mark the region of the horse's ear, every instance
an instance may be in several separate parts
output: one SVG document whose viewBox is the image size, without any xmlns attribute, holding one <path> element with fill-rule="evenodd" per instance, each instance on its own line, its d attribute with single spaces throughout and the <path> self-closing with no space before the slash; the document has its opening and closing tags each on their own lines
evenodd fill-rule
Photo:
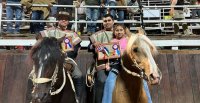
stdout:
<svg viewBox="0 0 200 103">
<path fill-rule="evenodd" d="M 138 31 L 137 35 L 144 35 L 145 33 L 144 29 L 142 27 L 138 27 L 137 29 Z"/>
<path fill-rule="evenodd" d="M 125 30 L 126 36 L 129 37 L 132 35 L 132 34 L 129 29 L 129 28 L 126 27 Z"/>
</svg>

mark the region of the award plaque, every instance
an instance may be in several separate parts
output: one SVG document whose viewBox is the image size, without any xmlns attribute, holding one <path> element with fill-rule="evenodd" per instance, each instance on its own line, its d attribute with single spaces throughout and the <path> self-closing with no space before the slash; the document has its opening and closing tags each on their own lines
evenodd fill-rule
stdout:
<svg viewBox="0 0 200 103">
<path fill-rule="evenodd" d="M 74 50 L 72 42 L 72 37 L 71 36 L 67 36 L 67 38 L 66 36 L 61 44 L 62 50 L 65 52 L 69 51 L 73 51 Z"/>
<path fill-rule="evenodd" d="M 96 48 L 96 49 L 98 56 L 98 60 L 112 59 L 116 58 L 120 58 L 121 53 L 120 52 L 120 47 L 119 43 L 104 43 L 103 46 L 102 46 L 98 48 Z"/>
</svg>

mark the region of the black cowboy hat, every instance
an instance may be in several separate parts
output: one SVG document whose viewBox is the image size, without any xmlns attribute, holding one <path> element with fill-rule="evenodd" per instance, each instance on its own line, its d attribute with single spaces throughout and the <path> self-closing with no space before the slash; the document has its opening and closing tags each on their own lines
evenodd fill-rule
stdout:
<svg viewBox="0 0 200 103">
<path fill-rule="evenodd" d="M 57 14 L 56 18 L 58 19 L 56 20 L 69 20 L 70 18 L 70 14 L 67 12 L 63 11 L 59 11 Z"/>
</svg>

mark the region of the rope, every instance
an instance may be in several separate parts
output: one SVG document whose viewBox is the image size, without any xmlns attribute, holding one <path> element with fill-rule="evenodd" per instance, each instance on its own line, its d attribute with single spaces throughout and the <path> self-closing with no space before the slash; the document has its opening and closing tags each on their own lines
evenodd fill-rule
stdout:
<svg viewBox="0 0 200 103">
<path fill-rule="evenodd" d="M 133 72 L 129 70 L 124 66 L 123 61 L 121 58 L 121 64 L 123 69 L 129 74 L 133 76 L 135 76 L 141 78 L 143 77 L 139 74 L 135 72 Z M 134 60 L 135 60 L 135 59 L 134 58 Z"/>
<path fill-rule="evenodd" d="M 61 92 L 61 91 L 64 87 L 66 83 L 66 78 L 65 69 L 63 67 L 63 82 L 60 88 L 53 92 L 50 90 L 50 94 L 53 95 L 55 95 Z"/>
</svg>

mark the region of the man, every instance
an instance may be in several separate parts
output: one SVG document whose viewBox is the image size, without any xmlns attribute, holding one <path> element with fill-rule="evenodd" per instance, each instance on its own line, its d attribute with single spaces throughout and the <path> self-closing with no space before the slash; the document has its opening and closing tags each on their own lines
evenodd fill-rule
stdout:
<svg viewBox="0 0 200 103">
<path fill-rule="evenodd" d="M 32 11 L 31 18 L 31 20 L 46 20 L 47 18 L 50 14 L 50 10 L 52 5 L 56 3 L 55 0 L 22 0 L 21 3 L 24 7 L 27 7 L 25 8 Z M 36 34 L 43 30 L 44 30 L 45 23 L 43 22 L 32 22 L 30 25 L 31 34 Z M 48 6 L 46 7 L 32 6 L 32 4 L 47 4 Z"/>
<path fill-rule="evenodd" d="M 64 51 L 64 48 L 63 51 L 66 55 L 65 64 L 64 62 L 64 67 L 67 69 L 66 64 L 70 62 L 74 62 L 75 61 L 73 61 L 77 56 L 78 54 L 78 52 L 81 46 L 80 47 L 81 40 L 75 32 L 68 30 L 67 31 L 67 27 L 69 23 L 69 13 L 67 12 L 60 11 L 57 16 L 58 22 L 58 27 L 56 28 L 52 27 L 46 30 L 40 32 L 40 34 L 37 38 L 39 39 L 43 37 L 54 37 L 59 38 L 57 39 L 63 43 L 64 42 L 65 42 L 64 38 L 67 37 L 71 37 L 72 39 L 72 44 L 71 44 L 73 47 L 73 51 Z M 82 73 L 76 64 L 76 62 L 73 69 L 67 71 L 69 71 L 71 72 L 72 78 L 74 83 L 77 96 L 80 102 L 80 97 L 82 88 L 83 86 Z M 72 60 L 69 59 L 69 58 L 74 59 Z"/>
<path fill-rule="evenodd" d="M 97 76 L 95 80 L 94 91 L 94 103 L 102 103 L 103 92 L 104 90 L 104 85 L 107 78 L 108 74 L 110 71 L 105 69 L 108 69 L 110 67 L 112 69 L 117 69 L 116 64 L 113 64 L 111 59 L 108 64 L 108 60 L 96 60 L 97 56 L 95 52 L 95 50 L 101 47 L 102 45 L 102 43 L 109 43 L 113 38 L 113 29 L 114 21 L 113 17 L 109 14 L 105 14 L 103 18 L 103 25 L 104 29 L 99 31 L 94 34 L 90 36 L 90 40 L 91 42 L 89 46 L 88 47 L 89 51 L 93 51 L 95 55 L 94 56 L 94 57 L 96 61 Z M 144 86 L 146 94 L 148 97 L 148 103 L 152 103 L 151 97 L 149 91 L 147 83 L 144 80 Z"/>
<path fill-rule="evenodd" d="M 172 5 L 170 12 L 169 11 L 170 15 L 175 19 L 173 20 L 181 20 L 185 19 L 183 7 L 172 7 L 176 5 L 179 6 L 184 6 L 184 0 L 171 0 L 171 7 Z M 182 24 L 183 31 L 185 35 L 191 35 L 192 34 L 190 30 L 188 28 L 187 24 L 185 23 Z M 181 35 L 181 33 L 179 31 L 179 23 L 174 23 L 174 31 L 175 35 Z"/>
<path fill-rule="evenodd" d="M 70 6 L 74 4 L 77 6 L 75 7 L 79 7 L 80 5 L 81 0 L 57 0 L 57 4 L 60 5 L 66 5 Z M 59 12 L 60 11 L 64 11 L 69 13 L 70 15 L 70 16 L 69 20 L 73 20 L 72 17 L 74 17 L 74 8 L 72 7 L 57 7 L 57 11 Z M 70 24 L 69 23 L 68 28 L 72 28 L 72 24 Z"/>
<path fill-rule="evenodd" d="M 10 6 L 6 5 L 6 3 L 15 4 L 20 4 L 20 1 L 22 0 L 2 0 L 2 4 L 5 9 L 6 6 L 6 16 L 7 20 L 13 20 L 15 16 L 16 20 L 21 20 L 22 18 L 22 9 L 20 5 L 14 6 Z M 13 22 L 9 21 L 7 23 L 7 29 L 6 34 L 14 34 L 12 33 L 17 34 L 21 33 L 20 32 L 20 24 L 22 23 L 18 22 L 15 22 L 15 29 L 13 29 Z"/>
<path fill-rule="evenodd" d="M 91 51 L 95 52 L 96 47 L 97 48 L 101 46 L 103 42 L 104 43 L 109 43 L 113 38 L 113 30 L 114 20 L 112 16 L 108 14 L 106 14 L 105 16 L 104 14 L 103 21 L 103 25 L 104 29 L 99 31 L 94 34 L 90 36 L 90 39 L 91 43 L 88 48 L 89 48 L 89 51 Z M 98 60 L 96 61 L 97 67 L 96 65 L 97 72 L 97 76 L 95 80 L 95 88 L 94 86 L 95 95 L 94 99 L 95 103 L 102 103 L 103 92 L 104 88 L 105 81 L 109 72 L 110 71 L 106 71 L 106 66 L 108 66 L 107 60 Z M 93 54 L 95 54 L 95 58 L 97 58 L 97 57 L 96 53 Z"/>
</svg>

